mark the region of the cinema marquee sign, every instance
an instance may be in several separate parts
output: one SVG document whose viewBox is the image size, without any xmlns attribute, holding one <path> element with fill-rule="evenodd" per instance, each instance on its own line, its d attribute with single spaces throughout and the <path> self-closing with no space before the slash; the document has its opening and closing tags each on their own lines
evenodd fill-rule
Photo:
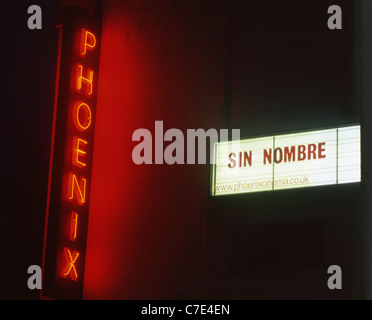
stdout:
<svg viewBox="0 0 372 320">
<path fill-rule="evenodd" d="M 96 110 L 97 85 L 100 53 L 100 23 L 94 17 L 75 7 L 65 9 L 63 25 L 60 31 L 59 58 L 57 71 L 56 100 L 54 114 L 51 161 L 50 167 L 47 210 L 43 262 L 43 283 L 42 296 L 65 299 L 77 299 L 82 298 L 89 209 L 89 202 Z"/>
<path fill-rule="evenodd" d="M 216 143 L 214 150 L 214 163 L 212 167 L 211 186 L 211 196 L 218 196 L 244 193 L 305 187 L 360 182 L 361 176 L 360 125 L 314 131 L 227 142 Z"/>
</svg>

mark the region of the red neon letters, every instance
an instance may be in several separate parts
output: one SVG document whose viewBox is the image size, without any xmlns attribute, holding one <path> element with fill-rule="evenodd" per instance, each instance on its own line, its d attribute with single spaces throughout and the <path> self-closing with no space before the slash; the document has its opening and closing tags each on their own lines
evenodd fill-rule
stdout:
<svg viewBox="0 0 372 320">
<path fill-rule="evenodd" d="M 81 93 L 83 85 L 84 83 L 85 87 L 85 94 L 88 96 L 92 95 L 93 91 L 93 75 L 94 75 L 93 71 L 89 68 L 84 69 L 83 65 L 79 64 L 77 64 L 77 69 L 76 86 L 76 90 Z M 85 75 L 87 76 L 83 76 L 83 73 L 87 74 Z"/>
<path fill-rule="evenodd" d="M 73 121 L 77 130 L 78 129 L 80 131 L 84 131 L 88 129 L 91 123 L 92 117 L 91 109 L 90 109 L 89 105 L 83 102 L 80 102 L 76 103 L 73 109 Z"/>
<path fill-rule="evenodd" d="M 70 229 L 70 241 L 74 242 L 76 238 L 77 234 L 78 216 L 78 214 L 74 211 L 71 212 Z"/>
<path fill-rule="evenodd" d="M 87 51 L 93 50 L 96 45 L 96 38 L 94 34 L 83 28 L 81 32 L 81 37 L 80 56 L 84 58 L 87 53 Z"/>
<path fill-rule="evenodd" d="M 68 200 L 71 201 L 76 200 L 76 203 L 82 206 L 86 201 L 86 189 L 87 179 L 81 177 L 79 178 L 74 174 L 70 172 L 69 174 L 68 193 L 69 195 Z"/>
<path fill-rule="evenodd" d="M 78 167 L 82 168 L 86 166 L 87 165 L 84 161 L 84 157 L 87 153 L 85 150 L 87 144 L 89 143 L 85 140 L 79 138 L 75 136 L 73 138 L 72 157 L 72 164 Z"/>
<path fill-rule="evenodd" d="M 73 251 L 72 254 L 69 248 L 64 247 L 64 251 L 67 264 L 66 265 L 61 274 L 62 278 L 67 278 L 69 274 L 72 281 L 77 281 L 78 277 L 77 271 L 76 270 L 75 263 L 78 258 L 80 254 L 78 251 Z"/>
<path fill-rule="evenodd" d="M 91 142 L 88 137 L 93 135 L 91 133 L 92 127 L 92 110 L 91 106 L 94 87 L 95 75 L 93 70 L 89 66 L 84 64 L 84 60 L 95 47 L 97 42 L 96 37 L 92 32 L 82 28 L 80 37 L 79 56 L 80 56 L 79 63 L 75 64 L 74 70 L 76 84 L 74 89 L 79 95 L 80 100 L 74 102 L 71 108 L 72 111 L 71 116 L 68 120 L 72 125 L 67 137 L 72 142 L 71 159 L 71 165 L 69 165 L 67 195 L 66 199 L 73 209 L 70 210 L 70 226 L 68 232 L 68 240 L 71 244 L 71 246 L 75 246 L 79 238 L 79 227 L 80 217 L 79 208 L 83 208 L 87 206 L 88 198 L 88 189 L 89 183 L 88 178 L 90 169 L 89 154 Z M 64 246 L 65 265 L 60 277 L 74 281 L 78 281 L 79 259 L 81 252 Z"/>
</svg>

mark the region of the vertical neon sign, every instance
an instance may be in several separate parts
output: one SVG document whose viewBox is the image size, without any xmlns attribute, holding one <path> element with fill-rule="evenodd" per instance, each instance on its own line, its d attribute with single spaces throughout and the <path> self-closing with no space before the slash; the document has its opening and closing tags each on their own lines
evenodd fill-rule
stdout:
<svg viewBox="0 0 372 320">
<path fill-rule="evenodd" d="M 43 283 L 42 296 L 59 299 L 82 299 L 89 209 L 89 203 L 96 110 L 97 88 L 100 48 L 100 37 L 101 31 L 100 22 L 94 17 L 75 7 L 65 9 L 63 26 L 60 32 L 60 42 L 53 129 L 52 145 L 50 166 L 47 211 L 44 243 L 43 266 Z"/>
</svg>

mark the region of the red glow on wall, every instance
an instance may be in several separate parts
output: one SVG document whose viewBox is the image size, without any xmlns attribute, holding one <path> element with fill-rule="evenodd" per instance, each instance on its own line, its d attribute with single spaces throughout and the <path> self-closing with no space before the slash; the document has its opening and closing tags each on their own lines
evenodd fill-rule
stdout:
<svg viewBox="0 0 372 320">
<path fill-rule="evenodd" d="M 152 131 L 155 120 L 163 120 L 168 128 L 178 128 L 185 132 L 189 128 L 210 128 L 217 123 L 220 113 L 217 109 L 223 99 L 223 83 L 218 76 L 223 72 L 215 61 L 225 53 L 220 41 L 215 40 L 215 47 L 202 52 L 196 51 L 215 34 L 193 34 L 188 47 L 180 39 L 188 36 L 188 30 L 182 22 L 193 9 L 192 4 L 184 4 L 191 11 L 172 11 L 165 5 L 153 10 L 144 10 L 139 2 L 114 0 L 106 3 L 101 46 L 101 58 L 97 106 L 90 205 L 89 227 L 84 286 L 84 298 L 124 299 L 171 298 L 176 296 L 166 295 L 167 285 L 173 281 L 176 293 L 176 279 L 183 279 L 190 284 L 190 291 L 195 289 L 195 268 L 199 267 L 199 253 L 196 249 L 190 252 L 188 248 L 200 248 L 199 235 L 195 229 L 200 228 L 200 213 L 193 205 L 208 206 L 205 195 L 208 188 L 208 168 L 204 166 L 138 166 L 132 162 L 132 151 L 135 144 L 132 140 L 132 133 L 139 128 L 146 128 Z M 212 115 L 203 111 L 206 103 L 215 106 L 216 110 Z M 164 29 L 154 22 L 163 17 Z M 185 193 L 194 195 L 192 200 L 185 197 Z M 179 276 L 178 271 L 186 269 L 187 273 Z M 146 22 L 141 29 L 141 21 Z"/>
</svg>

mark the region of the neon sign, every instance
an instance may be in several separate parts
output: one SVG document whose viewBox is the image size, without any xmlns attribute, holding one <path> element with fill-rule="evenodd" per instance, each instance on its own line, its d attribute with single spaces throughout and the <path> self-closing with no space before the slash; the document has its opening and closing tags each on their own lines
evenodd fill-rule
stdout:
<svg viewBox="0 0 372 320">
<path fill-rule="evenodd" d="M 57 77 L 51 157 L 49 179 L 47 211 L 44 245 L 43 266 L 43 285 L 42 296 L 60 299 L 77 299 L 82 298 L 89 209 L 89 197 L 91 178 L 95 123 L 100 46 L 100 24 L 97 19 L 76 7 L 65 9 L 63 26 L 60 31 L 60 47 Z"/>
</svg>

